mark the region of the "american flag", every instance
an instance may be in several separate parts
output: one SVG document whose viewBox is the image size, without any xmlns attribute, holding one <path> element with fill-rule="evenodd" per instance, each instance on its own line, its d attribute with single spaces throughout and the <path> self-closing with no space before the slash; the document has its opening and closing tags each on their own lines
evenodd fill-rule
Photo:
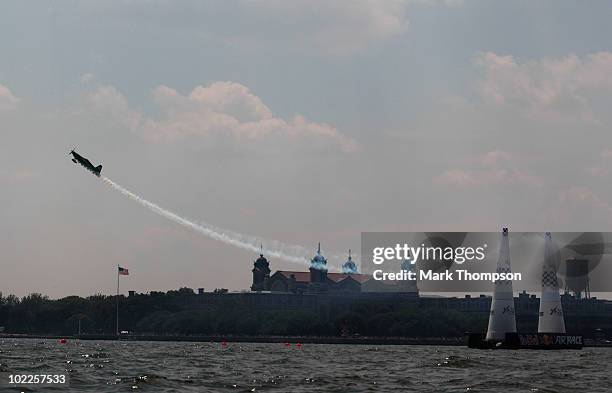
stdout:
<svg viewBox="0 0 612 393">
<path fill-rule="evenodd" d="M 126 268 L 120 267 L 119 265 L 118 270 L 118 274 L 121 275 L 129 275 L 129 270 Z"/>
</svg>

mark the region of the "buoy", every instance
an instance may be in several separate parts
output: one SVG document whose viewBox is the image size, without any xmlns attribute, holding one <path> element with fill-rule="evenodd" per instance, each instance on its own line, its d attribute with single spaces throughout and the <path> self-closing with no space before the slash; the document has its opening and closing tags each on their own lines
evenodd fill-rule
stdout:
<svg viewBox="0 0 612 393">
<path fill-rule="evenodd" d="M 64 338 L 61 338 L 59 341 L 60 344 L 66 344 L 67 342 L 68 341 Z"/>
<path fill-rule="evenodd" d="M 284 345 L 286 346 L 290 346 L 292 345 L 288 342 L 285 342 Z"/>
<path fill-rule="evenodd" d="M 297 344 L 296 342 L 296 346 L 298 347 L 301 347 L 302 345 L 302 344 L 298 342 Z"/>
</svg>

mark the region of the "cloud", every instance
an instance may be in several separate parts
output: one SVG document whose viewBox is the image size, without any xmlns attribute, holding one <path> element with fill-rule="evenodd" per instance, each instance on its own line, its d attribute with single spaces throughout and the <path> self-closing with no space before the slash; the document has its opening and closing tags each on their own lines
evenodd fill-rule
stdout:
<svg viewBox="0 0 612 393">
<path fill-rule="evenodd" d="M 562 192 L 559 197 L 560 201 L 565 203 L 569 202 L 572 203 L 577 202 L 581 202 L 586 203 L 593 207 L 595 207 L 600 211 L 606 211 L 612 217 L 612 207 L 607 203 L 600 198 L 591 190 L 585 187 L 573 187 Z"/>
<path fill-rule="evenodd" d="M 328 146 L 337 147 L 346 152 L 354 151 L 358 146 L 355 142 L 341 133 L 333 126 L 323 123 L 311 122 L 299 113 L 287 120 L 274 116 L 269 107 L 245 86 L 236 82 L 214 82 L 207 86 L 197 86 L 186 96 L 167 86 L 159 86 L 153 90 L 152 99 L 159 109 L 159 116 L 147 116 L 132 109 L 124 96 L 114 86 L 102 86 L 87 96 L 89 103 L 96 112 L 104 113 L 142 135 L 146 139 L 152 142 L 172 142 L 187 139 L 193 140 L 218 141 L 229 139 L 236 143 L 264 140 L 271 142 L 316 143 Z"/>
<path fill-rule="evenodd" d="M 414 6 L 455 6 L 463 2 L 459 0 L 353 0 L 349 1 L 331 0 L 265 0 L 204 2 L 193 0 L 183 0 L 180 7 L 169 1 L 122 2 L 121 6 L 104 1 L 90 2 L 79 7 L 91 18 L 95 18 L 94 23 L 108 18 L 124 27 L 132 29 L 136 22 L 150 24 L 156 28 L 172 31 L 190 32 L 190 37 L 229 45 L 260 49 L 274 47 L 280 47 L 301 53 L 319 53 L 331 55 L 349 55 L 362 50 L 373 44 L 387 40 L 405 33 L 409 24 L 409 7 Z"/>
<path fill-rule="evenodd" d="M 293 34 L 288 30 L 289 37 L 284 36 L 300 44 L 330 54 L 343 55 L 358 51 L 375 42 L 384 40 L 403 33 L 407 30 L 408 24 L 407 10 L 409 1 L 386 1 L 358 0 L 349 2 L 318 0 L 301 0 L 289 2 L 281 0 L 258 0 L 257 4 L 267 8 L 267 12 L 278 16 L 271 19 L 272 23 L 280 23 L 295 27 Z"/>
<path fill-rule="evenodd" d="M 612 163 L 612 150 L 606 149 L 601 152 L 598 159 L 597 163 L 593 166 L 587 168 L 587 172 L 591 175 L 595 177 L 600 177 L 607 176 L 611 173 Z"/>
<path fill-rule="evenodd" d="M 154 92 L 154 96 L 157 103 L 164 109 L 168 109 L 168 103 L 171 108 L 176 106 L 172 104 L 181 104 L 186 108 L 185 104 L 193 104 L 190 109 L 198 110 L 205 109 L 213 112 L 226 114 L 235 118 L 241 122 L 264 120 L 273 118 L 272 114 L 269 108 L 264 104 L 260 98 L 252 94 L 247 87 L 238 83 L 230 82 L 216 82 L 208 86 L 198 86 L 192 90 L 188 97 L 184 97 L 172 89 L 165 86 L 158 87 Z"/>
<path fill-rule="evenodd" d="M 471 168 L 463 169 L 451 169 L 434 179 L 434 183 L 445 186 L 461 188 L 469 188 L 496 185 L 519 185 L 535 187 L 540 187 L 542 183 L 541 179 L 525 170 L 517 167 L 517 160 L 510 154 L 504 151 L 498 150 L 493 150 L 476 159 Z"/>
<path fill-rule="evenodd" d="M 581 230 L 602 230 L 606 231 L 612 223 L 612 206 L 594 192 L 591 188 L 580 186 L 573 186 L 559 192 L 558 196 L 550 205 L 546 211 L 546 216 L 551 224 L 555 226 L 574 231 Z"/>
<path fill-rule="evenodd" d="M 130 108 L 130 106 L 126 98 L 118 89 L 113 86 L 102 86 L 87 95 L 87 100 L 91 108 L 97 113 L 103 114 L 114 120 L 119 122 L 127 126 L 132 129 L 136 129 L 139 125 L 141 120 L 141 115 Z"/>
<path fill-rule="evenodd" d="M 512 56 L 486 52 L 476 57 L 474 63 L 484 70 L 484 76 L 478 87 L 479 94 L 486 103 L 501 107 L 512 108 L 524 116 L 553 122 L 576 121 L 596 124 L 600 123 L 598 103 L 602 96 L 612 99 L 612 52 L 600 52 L 581 57 L 571 54 L 561 58 L 552 58 L 519 62 Z"/>
<path fill-rule="evenodd" d="M 86 84 L 91 82 L 95 80 L 95 75 L 91 73 L 84 73 L 86 74 L 82 74 L 79 79 L 81 83 Z"/>
<path fill-rule="evenodd" d="M 16 109 L 20 101 L 20 99 L 15 96 L 8 87 L 0 84 L 0 111 L 8 111 Z"/>
<path fill-rule="evenodd" d="M 311 48 L 327 54 L 340 55 L 345 55 L 357 52 L 376 42 L 380 42 L 405 33 L 409 25 L 409 9 L 410 5 L 445 6 L 455 6 L 463 2 L 458 0 L 389 0 L 385 1 L 369 0 L 338 1 L 318 0 L 298 0 L 289 2 L 282 0 L 258 0 L 254 3 L 264 8 L 267 21 L 272 27 L 271 31 L 278 33 L 279 28 L 283 30 L 281 38 L 290 41 L 292 45 L 298 43 L 302 47 Z"/>
</svg>

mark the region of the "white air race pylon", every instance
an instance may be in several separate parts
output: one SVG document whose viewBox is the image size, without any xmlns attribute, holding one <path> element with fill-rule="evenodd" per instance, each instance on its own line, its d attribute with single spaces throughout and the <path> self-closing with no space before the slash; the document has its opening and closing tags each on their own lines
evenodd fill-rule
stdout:
<svg viewBox="0 0 612 393">
<path fill-rule="evenodd" d="M 550 232 L 547 232 L 545 236 L 545 256 L 542 273 L 542 289 L 539 312 L 539 316 L 538 333 L 566 333 L 557 276 L 557 268 L 560 256 L 553 244 Z"/>
<path fill-rule="evenodd" d="M 494 284 L 494 291 L 491 305 L 489 321 L 486 340 L 495 341 L 504 340 L 506 333 L 516 333 L 516 326 L 514 302 L 512 280 L 497 280 Z M 508 232 L 508 228 L 503 228 L 498 262 L 496 271 L 499 273 L 511 273 L 509 241 Z"/>
</svg>

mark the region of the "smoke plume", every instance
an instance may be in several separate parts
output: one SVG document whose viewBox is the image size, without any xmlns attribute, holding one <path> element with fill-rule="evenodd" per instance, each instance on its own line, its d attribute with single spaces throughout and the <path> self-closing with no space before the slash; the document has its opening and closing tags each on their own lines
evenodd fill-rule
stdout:
<svg viewBox="0 0 612 393">
<path fill-rule="evenodd" d="M 289 245 L 276 241 L 264 240 L 254 236 L 245 235 L 232 231 L 215 227 L 206 223 L 196 223 L 169 211 L 135 194 L 104 176 L 102 180 L 114 189 L 155 213 L 185 227 L 196 231 L 208 237 L 236 247 L 256 253 L 260 252 L 260 245 L 265 245 L 263 251 L 267 256 L 277 258 L 289 262 L 310 266 L 310 261 L 303 256 L 309 254 L 304 247 L 295 245 Z"/>
</svg>

